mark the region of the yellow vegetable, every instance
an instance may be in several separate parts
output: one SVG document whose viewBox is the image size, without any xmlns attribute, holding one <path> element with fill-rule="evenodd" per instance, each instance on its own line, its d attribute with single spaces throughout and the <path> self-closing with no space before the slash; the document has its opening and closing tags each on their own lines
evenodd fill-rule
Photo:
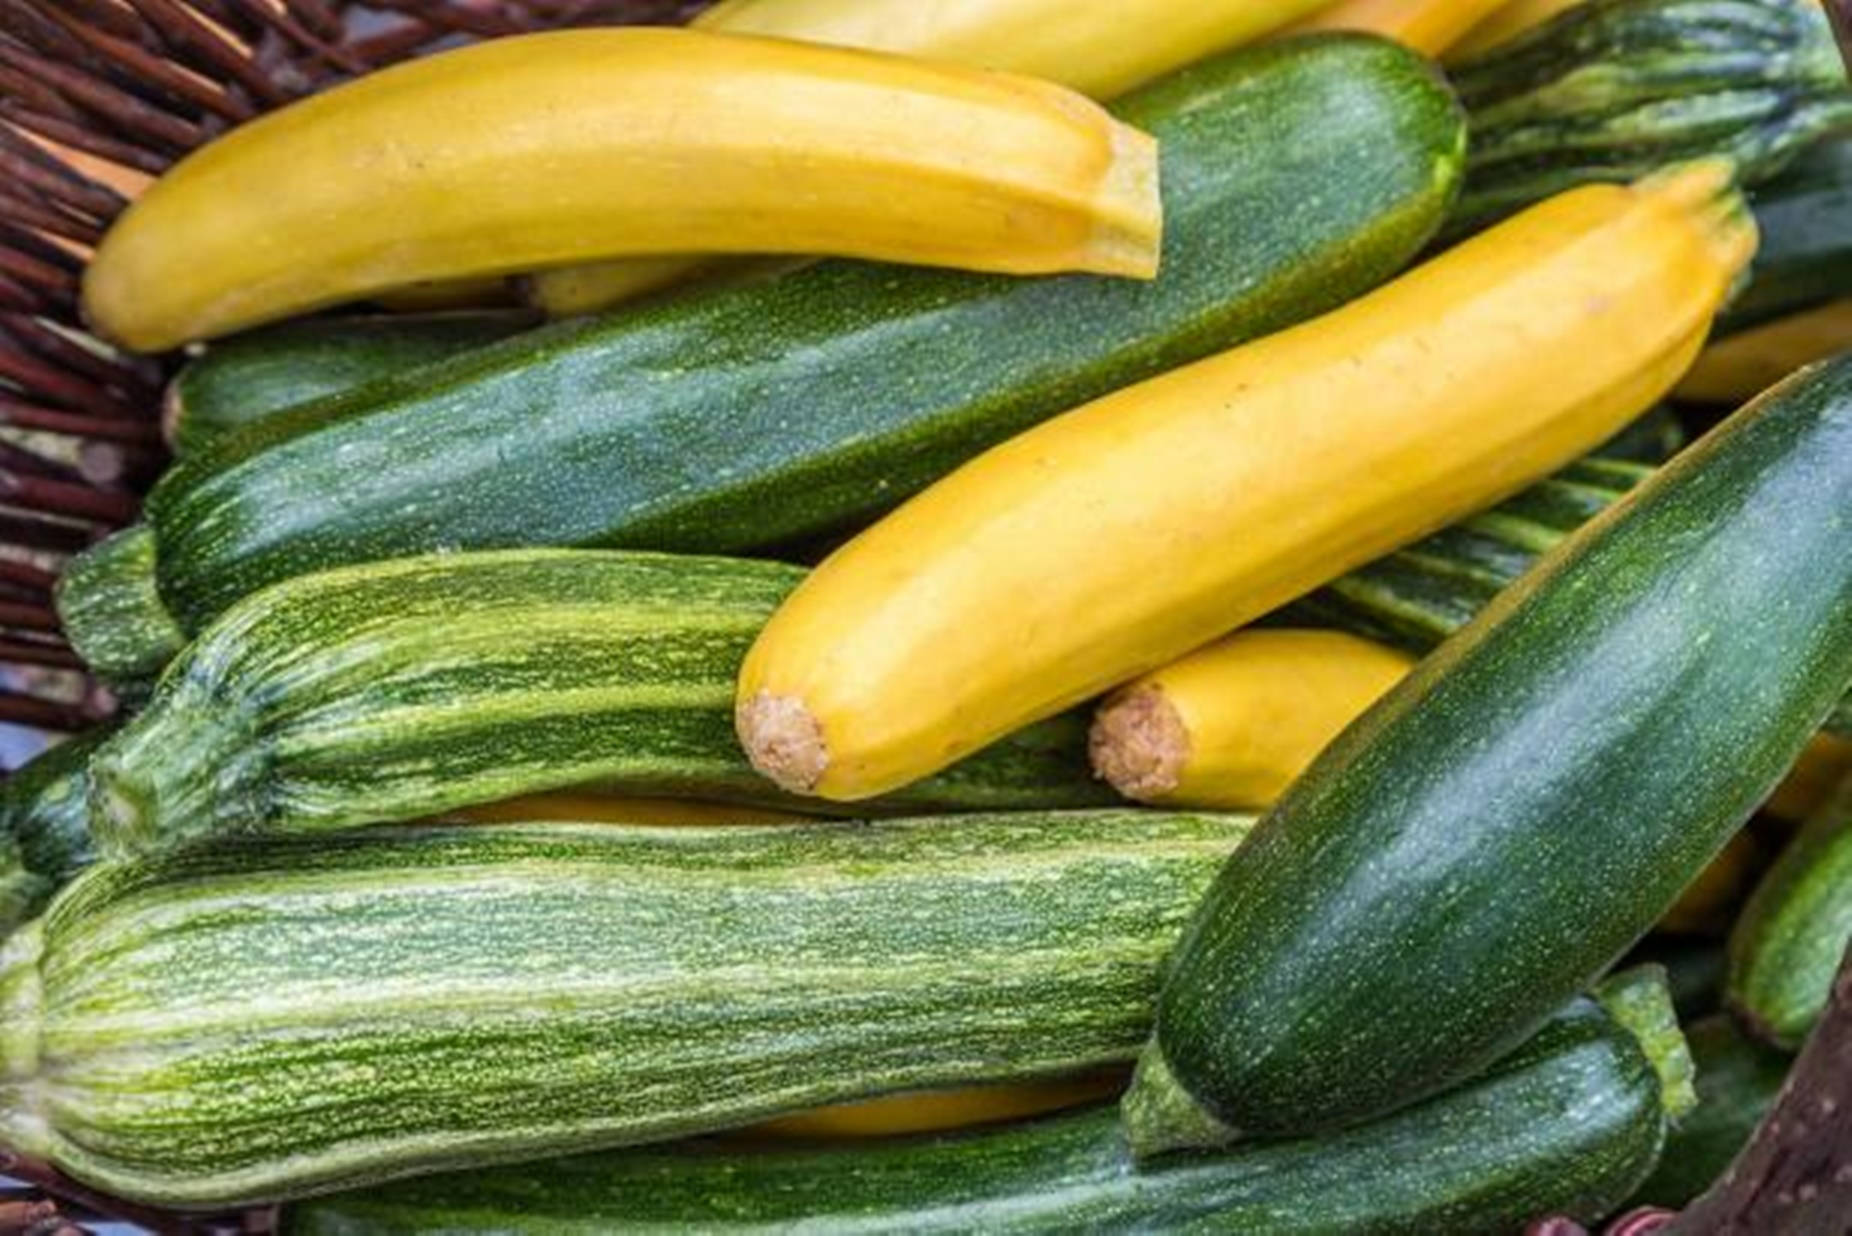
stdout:
<svg viewBox="0 0 1852 1236">
<path fill-rule="evenodd" d="M 1655 926 L 1658 931 L 1683 934 L 1723 935 L 1727 933 L 1736 909 L 1747 896 L 1767 862 L 1768 857 L 1759 841 L 1747 829 L 1737 833 Z"/>
<path fill-rule="evenodd" d="M 1845 779 L 1852 776 L 1852 741 L 1823 733 L 1814 738 L 1784 780 L 1763 807 L 1768 814 L 1793 823 L 1803 822 L 1823 807 L 1835 788 Z"/>
<path fill-rule="evenodd" d="M 1450 64 L 1472 59 L 1545 23 L 1560 13 L 1587 0 L 1506 0 L 1494 6 L 1489 14 L 1449 48 L 1445 58 Z"/>
<path fill-rule="evenodd" d="M 1409 671 L 1412 657 L 1342 631 L 1251 629 L 1235 633 L 1118 689 L 1098 710 L 1089 739 L 1094 771 L 1127 797 L 1153 803 L 1250 810 L 1268 808 L 1325 746 Z"/>
<path fill-rule="evenodd" d="M 1130 1070 L 1112 1069 L 1074 1077 L 899 1094 L 859 1102 L 818 1108 L 777 1118 L 740 1130 L 741 1137 L 814 1140 L 853 1139 L 917 1134 L 1021 1119 L 1111 1097 L 1125 1089 Z"/>
<path fill-rule="evenodd" d="M 811 821 L 814 817 L 764 808 L 668 799 L 631 798 L 568 791 L 535 794 L 461 809 L 447 814 L 444 820 L 482 823 L 559 821 L 667 826 L 745 824 L 755 825 Z"/>
<path fill-rule="evenodd" d="M 1219 50 L 1249 42 L 1316 8 L 1326 0 L 843 0 L 724 0 L 695 17 L 693 27 L 718 32 L 761 35 L 900 53 L 1045 78 L 1099 99 L 1111 98 Z M 555 317 L 590 312 L 685 281 L 713 261 L 711 257 L 689 256 L 669 259 L 617 261 L 535 273 L 528 290 L 533 303 Z"/>
<path fill-rule="evenodd" d="M 132 349 L 157 350 L 417 282 L 526 271 L 596 258 L 705 252 L 826 253 L 1018 273 L 1082 270 L 1151 277 L 1159 257 L 1160 219 L 1155 143 L 1078 94 L 1038 80 L 845 49 L 664 28 L 563 31 L 490 41 L 374 73 L 238 128 L 182 161 L 139 199 L 106 236 L 85 276 L 84 305 L 94 326 Z"/>
<path fill-rule="evenodd" d="M 1674 391 L 1677 397 L 1697 402 L 1734 404 L 1747 400 L 1799 368 L 1852 348 L 1852 299 L 1841 299 L 1730 335 L 1708 346 Z"/>
<path fill-rule="evenodd" d="M 1495 502 L 1596 446 L 1662 395 L 1690 363 L 1724 294 L 1755 249 L 1755 230 L 1723 162 L 1700 161 L 1630 186 L 1583 186 L 1532 208 L 1335 312 L 1111 395 L 1045 423 L 973 460 L 837 550 L 782 604 L 749 652 L 738 684 L 736 720 L 745 749 L 762 772 L 791 790 L 852 801 L 913 782 L 1012 731 L 1164 664 L 1354 567 Z"/>
<path fill-rule="evenodd" d="M 1508 0 L 1341 0 L 1291 27 L 1286 34 L 1339 30 L 1372 33 L 1395 40 L 1426 55 L 1436 56 L 1445 51 Z"/>
</svg>

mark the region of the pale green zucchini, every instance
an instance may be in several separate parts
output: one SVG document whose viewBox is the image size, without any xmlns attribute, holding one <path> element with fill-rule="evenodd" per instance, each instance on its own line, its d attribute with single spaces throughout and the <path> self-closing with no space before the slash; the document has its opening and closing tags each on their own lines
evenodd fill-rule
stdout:
<svg viewBox="0 0 1852 1236">
<path fill-rule="evenodd" d="M 293 579 L 249 597 L 216 621 L 164 675 L 154 699 L 93 760 L 93 826 L 104 853 L 144 850 L 202 835 L 322 831 L 413 818 L 544 790 L 593 785 L 630 794 L 784 805 L 797 804 L 752 770 L 733 733 L 731 688 L 747 648 L 773 609 L 804 575 L 801 568 L 770 562 L 597 550 L 533 550 L 441 555 L 372 564 Z M 1087 770 L 1081 722 L 1070 718 L 1030 731 L 871 807 L 875 812 L 1077 807 L 1117 801 Z"/>
<path fill-rule="evenodd" d="M 1251 825 L 1246 817 L 1121 810 L 677 829 L 599 825 L 426 826 L 204 847 L 91 868 L 0 950 L 0 1142 L 118 1196 L 171 1206 L 228 1206 L 355 1186 L 400 1176 L 657 1140 L 750 1123 L 776 1113 L 900 1090 L 1042 1076 L 1131 1059 L 1148 1030 L 1160 965 L 1194 903 Z"/>
</svg>

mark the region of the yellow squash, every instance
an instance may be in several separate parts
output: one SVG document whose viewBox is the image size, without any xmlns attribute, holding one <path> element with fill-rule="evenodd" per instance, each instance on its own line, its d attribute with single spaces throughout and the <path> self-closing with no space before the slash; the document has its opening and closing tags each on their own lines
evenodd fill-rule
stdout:
<svg viewBox="0 0 1852 1236">
<path fill-rule="evenodd" d="M 1437 57 L 1509 0 L 1342 0 L 1289 27 L 1287 34 L 1339 30 L 1372 33 L 1392 39 L 1426 55 Z"/>
<path fill-rule="evenodd" d="M 1706 348 L 1674 391 L 1677 397 L 1697 402 L 1735 405 L 1752 397 L 1803 366 L 1852 348 L 1852 299 L 1844 299 L 1806 310 L 1728 336 Z"/>
<path fill-rule="evenodd" d="M 1445 58 L 1449 64 L 1470 60 L 1547 22 L 1560 13 L 1587 0 L 1504 0 L 1449 48 Z"/>
<path fill-rule="evenodd" d="M 1540 204 L 1333 313 L 1122 391 L 1040 425 L 973 460 L 837 550 L 781 605 L 748 654 L 737 688 L 736 725 L 755 766 L 785 788 L 838 800 L 856 800 L 913 782 L 1010 732 L 1158 667 L 1354 567 L 1495 502 L 1595 447 L 1664 393 L 1690 363 L 1723 296 L 1754 251 L 1755 232 L 1725 164 L 1706 160 L 1630 186 L 1586 186 Z"/>
<path fill-rule="evenodd" d="M 137 350 L 157 350 L 421 281 L 503 274 L 606 257 L 710 252 L 825 253 L 1017 273 L 1081 270 L 1151 277 L 1158 262 L 1160 219 L 1155 143 L 1080 95 L 1040 80 L 833 47 L 681 30 L 635 28 L 557 32 L 503 39 L 396 65 L 235 129 L 181 162 L 142 196 L 107 234 L 84 279 L 85 311 L 102 334 Z"/>
<path fill-rule="evenodd" d="M 969 0 L 724 0 L 695 17 L 693 27 L 717 32 L 767 36 L 905 54 L 1045 78 L 1099 99 L 1109 99 L 1219 50 L 1249 42 L 1316 8 L 1323 0 Z M 710 256 L 691 255 L 678 258 L 616 261 L 535 273 L 528 286 L 532 302 L 554 317 L 592 312 L 688 280 L 713 264 Z"/>
<path fill-rule="evenodd" d="M 1098 709 L 1089 740 L 1093 770 L 1127 797 L 1145 802 L 1265 810 L 1339 733 L 1408 672 L 1413 658 L 1371 641 L 1338 631 L 1260 628 L 1237 632 L 1119 688 Z"/>
<path fill-rule="evenodd" d="M 865 1101 L 813 1109 L 780 1117 L 741 1130 L 738 1136 L 749 1138 L 818 1140 L 858 1139 L 918 1134 L 1022 1119 L 1104 1099 L 1125 1090 L 1130 1070 L 1116 1068 L 1072 1077 L 890 1095 Z"/>
</svg>

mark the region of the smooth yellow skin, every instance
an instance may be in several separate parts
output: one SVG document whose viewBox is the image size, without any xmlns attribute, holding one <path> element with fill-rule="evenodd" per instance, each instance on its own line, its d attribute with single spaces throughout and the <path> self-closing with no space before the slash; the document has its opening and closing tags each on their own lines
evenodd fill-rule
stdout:
<svg viewBox="0 0 1852 1236">
<path fill-rule="evenodd" d="M 834 552 L 780 607 L 745 659 L 737 697 L 744 746 L 770 772 L 755 712 L 805 713 L 822 741 L 821 767 L 788 787 L 838 800 L 856 800 L 910 783 L 1016 729 L 1158 667 L 1342 573 L 1503 498 L 1595 447 L 1665 392 L 1689 364 L 1725 291 L 1755 250 L 1755 230 L 1722 162 L 1704 160 L 1631 186 L 1586 186 L 1547 200 L 1330 314 L 1106 397 L 1034 428 L 970 462 Z"/>
<path fill-rule="evenodd" d="M 1764 806 L 1766 813 L 1793 823 L 1803 822 L 1824 806 L 1836 787 L 1845 779 L 1852 776 L 1852 741 L 1823 733 L 1815 736 L 1784 780 Z"/>
<path fill-rule="evenodd" d="M 1107 1098 L 1125 1089 L 1128 1071 L 1116 1069 L 1074 1077 L 892 1095 L 860 1102 L 823 1107 L 780 1117 L 741 1130 L 738 1136 L 757 1139 L 852 1140 L 927 1133 L 1022 1119 Z"/>
<path fill-rule="evenodd" d="M 674 827 L 738 824 L 747 825 L 814 822 L 815 817 L 763 808 L 670 799 L 611 797 L 582 792 L 555 792 L 530 795 L 461 809 L 444 816 L 445 822 L 506 823 L 556 821 Z"/>
<path fill-rule="evenodd" d="M 1285 34 L 1340 30 L 1373 33 L 1395 40 L 1425 55 L 1438 56 L 1510 0 L 1341 0 L 1291 27 Z"/>
<path fill-rule="evenodd" d="M 1852 348 L 1852 299 L 1841 299 L 1733 334 L 1708 346 L 1674 390 L 1675 397 L 1697 402 L 1734 404 L 1746 401 L 1797 369 Z"/>
<path fill-rule="evenodd" d="M 1109 99 L 1215 52 L 1250 42 L 1314 9 L 1327 0 L 849 0 L 724 0 L 695 17 L 692 26 L 710 31 L 768 36 L 911 55 L 1044 78 L 1098 99 Z M 554 317 L 592 312 L 685 281 L 712 259 L 692 255 L 646 262 L 618 261 L 536 273 L 529 288 L 531 302 Z"/>
<path fill-rule="evenodd" d="M 1489 14 L 1449 48 L 1445 59 L 1451 64 L 1472 59 L 1544 24 L 1560 13 L 1587 0 L 1506 0 L 1494 6 Z"/>
<path fill-rule="evenodd" d="M 1149 796 L 1145 801 L 1210 808 L 1267 809 L 1333 739 L 1408 673 L 1414 659 L 1398 651 L 1347 633 L 1321 630 L 1251 629 L 1232 634 L 1126 685 L 1122 691 L 1156 690 L 1175 711 L 1189 743 L 1174 790 Z"/>
<path fill-rule="evenodd" d="M 108 232 L 85 276 L 84 303 L 92 324 L 117 343 L 150 352 L 412 283 L 527 271 L 597 258 L 711 252 L 829 254 L 1027 274 L 1073 270 L 1152 277 L 1157 267 L 1161 226 L 1155 143 L 1080 95 L 1040 80 L 847 49 L 679 29 L 628 28 L 555 32 L 494 40 L 373 73 L 238 128 L 175 165 Z"/>
<path fill-rule="evenodd" d="M 1747 896 L 1764 867 L 1768 856 L 1754 835 L 1745 830 L 1736 834 L 1658 922 L 1656 930 L 1669 933 L 1719 935 L 1727 933 L 1736 909 Z"/>
</svg>

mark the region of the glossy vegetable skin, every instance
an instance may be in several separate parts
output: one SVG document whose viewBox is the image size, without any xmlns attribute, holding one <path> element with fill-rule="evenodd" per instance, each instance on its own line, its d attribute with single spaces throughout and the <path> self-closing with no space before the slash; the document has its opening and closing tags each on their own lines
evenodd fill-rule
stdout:
<svg viewBox="0 0 1852 1236">
<path fill-rule="evenodd" d="M 1553 553 L 1328 748 L 1261 825 L 1203 903 L 1166 977 L 1156 1035 L 1125 1106 L 1141 1149 L 1355 1123 L 1458 1083 L 1521 1041 L 1541 1019 L 1644 933 L 1769 793 L 1852 678 L 1852 557 L 1843 553 L 1843 514 L 1852 508 L 1852 357 L 1803 372 L 1758 399 Z"/>
<path fill-rule="evenodd" d="M 561 824 L 386 829 L 257 845 L 223 842 L 151 860 L 94 866 L 1 950 L 0 1137 L 113 1195 L 166 1206 L 213 1207 L 262 1202 L 393 1178 L 684 1136 L 880 1093 L 1059 1075 L 1127 1059 L 1147 1032 L 1158 968 L 1195 900 L 1249 827 L 1245 817 L 1115 811 L 942 818 L 864 824 L 663 829 Z"/>
<path fill-rule="evenodd" d="M 789 790 L 854 801 L 905 785 L 1018 728 L 1158 667 L 1368 561 L 1507 497 L 1595 447 L 1659 399 L 1694 356 L 1717 307 L 1753 251 L 1755 237 L 1723 164 L 1703 161 L 1629 187 L 1590 186 L 1547 202 L 1328 315 L 1106 397 L 1039 426 L 975 459 L 837 550 L 781 606 L 748 654 L 737 692 L 740 738 L 759 769 Z"/>
<path fill-rule="evenodd" d="M 1111 1108 L 962 1135 L 863 1147 L 778 1151 L 715 1145 L 632 1151 L 411 1182 L 290 1206 L 282 1229 L 291 1236 L 356 1236 L 360 1233 L 583 1233 L 681 1228 L 739 1231 L 1093 1232 L 1222 1231 L 1252 1236 L 1300 1236 L 1336 1232 L 1509 1233 L 1541 1213 L 1563 1213 L 1590 1221 L 1613 1210 L 1655 1159 L 1666 1125 L 1658 1079 L 1637 1041 L 1591 1001 L 1578 1000 L 1546 1025 L 1532 1041 L 1471 1084 L 1378 1123 L 1317 1140 L 1258 1144 L 1153 1168 L 1134 1169 Z"/>
<path fill-rule="evenodd" d="M 618 317 L 563 324 L 351 394 L 340 407 L 284 416 L 180 465 L 152 493 L 146 510 L 159 544 L 160 595 L 188 631 L 261 585 L 322 568 L 449 548 L 592 544 L 729 553 L 825 533 L 872 517 L 986 447 L 1080 401 L 1330 308 L 1391 274 L 1428 240 L 1452 196 L 1464 132 L 1456 105 L 1429 65 L 1400 48 L 1359 38 L 1334 38 L 1235 53 L 1188 70 L 1127 98 L 1116 111 L 1162 140 L 1167 223 L 1166 278 L 1153 284 L 1087 277 L 1027 280 L 835 263 Z M 725 458 L 725 474 L 696 461 Z M 1329 192 L 1339 167 L 1345 192 Z"/>
<path fill-rule="evenodd" d="M 492 40 L 413 59 L 342 84 L 237 127 L 181 160 L 133 203 L 106 233 L 83 277 L 83 310 L 92 327 L 123 347 L 157 352 L 420 281 L 515 273 L 590 259 L 708 252 L 823 253 L 1020 274 L 1078 270 L 1151 278 L 1157 270 L 1162 225 L 1154 142 L 1078 94 L 1036 79 L 818 45 L 679 29 L 568 29 Z"/>
</svg>

